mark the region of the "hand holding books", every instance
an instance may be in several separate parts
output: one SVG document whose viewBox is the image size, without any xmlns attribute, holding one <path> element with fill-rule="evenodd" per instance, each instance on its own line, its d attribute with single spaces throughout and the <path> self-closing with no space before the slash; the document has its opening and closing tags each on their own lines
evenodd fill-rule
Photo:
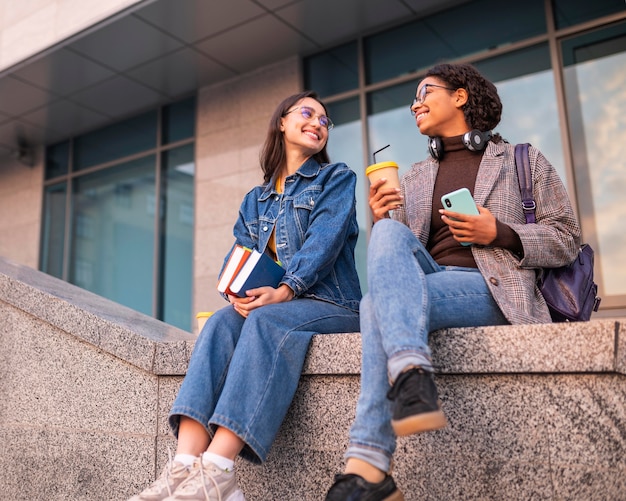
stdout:
<svg viewBox="0 0 626 501">
<path fill-rule="evenodd" d="M 285 269 L 279 264 L 264 253 L 238 245 L 236 245 L 233 250 L 222 273 L 219 278 L 217 286 L 218 291 L 224 293 L 241 297 L 246 297 L 246 291 L 264 286 L 277 287 L 285 273 Z"/>
</svg>

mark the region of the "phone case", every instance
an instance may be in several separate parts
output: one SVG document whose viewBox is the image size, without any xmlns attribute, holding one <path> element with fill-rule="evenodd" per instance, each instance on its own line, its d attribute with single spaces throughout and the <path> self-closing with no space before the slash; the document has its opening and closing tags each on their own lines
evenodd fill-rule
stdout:
<svg viewBox="0 0 626 501">
<path fill-rule="evenodd" d="M 480 215 L 470 191 L 466 188 L 462 188 L 441 196 L 441 202 L 444 209 L 464 214 L 475 215 Z M 461 245 L 467 246 L 472 244 L 468 242 L 461 242 Z"/>
</svg>

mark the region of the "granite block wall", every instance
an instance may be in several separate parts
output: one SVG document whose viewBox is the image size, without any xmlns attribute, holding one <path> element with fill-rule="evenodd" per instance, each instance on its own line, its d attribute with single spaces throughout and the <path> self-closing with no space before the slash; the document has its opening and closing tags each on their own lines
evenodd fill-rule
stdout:
<svg viewBox="0 0 626 501">
<path fill-rule="evenodd" d="M 167 429 L 166 416 L 184 375 L 196 337 L 29 268 L 0 258 L 0 492 L 11 501 L 123 500 L 140 490 L 159 474 L 175 442 Z M 439 372 L 436 380 L 449 424 L 445 430 L 398 440 L 394 475 L 407 500 L 582 500 L 623 501 L 626 488 L 626 378 L 624 368 L 624 319 L 605 319 L 579 324 L 446 330 L 432 334 L 431 345 Z M 249 501 L 285 500 L 322 501 L 335 473 L 340 471 L 359 392 L 360 336 L 356 334 L 314 336 L 296 396 L 266 464 L 257 467 L 238 460 L 239 481 Z"/>
</svg>

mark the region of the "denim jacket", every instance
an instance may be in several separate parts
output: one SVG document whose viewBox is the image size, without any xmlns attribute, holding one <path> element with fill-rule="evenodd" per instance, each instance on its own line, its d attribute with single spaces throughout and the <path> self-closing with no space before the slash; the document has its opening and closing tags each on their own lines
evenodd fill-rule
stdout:
<svg viewBox="0 0 626 501">
<path fill-rule="evenodd" d="M 343 163 L 326 164 L 322 165 L 310 157 L 293 175 L 286 177 L 284 193 L 276 193 L 274 179 L 262 186 L 255 187 L 244 197 L 234 229 L 235 243 L 264 252 L 273 230 L 275 230 L 277 256 L 286 271 L 281 283 L 287 284 L 295 293 L 295 297 L 306 297 L 327 301 L 357 311 L 361 297 L 361 292 L 355 264 L 354 252 L 359 232 L 356 216 L 355 190 L 356 174 Z"/>
</svg>

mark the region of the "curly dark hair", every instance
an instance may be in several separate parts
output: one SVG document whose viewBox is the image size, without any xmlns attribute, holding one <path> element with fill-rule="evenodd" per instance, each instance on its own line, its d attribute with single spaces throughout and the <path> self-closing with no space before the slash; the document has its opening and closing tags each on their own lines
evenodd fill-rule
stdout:
<svg viewBox="0 0 626 501">
<path fill-rule="evenodd" d="M 467 124 L 471 128 L 485 132 L 494 129 L 501 120 L 502 104 L 495 85 L 484 77 L 475 67 L 469 64 L 459 64 L 443 63 L 435 66 L 428 70 L 425 77 L 435 77 L 454 89 L 463 88 L 468 92 L 468 102 L 462 107 Z"/>
<path fill-rule="evenodd" d="M 267 133 L 266 139 L 259 156 L 265 183 L 269 182 L 274 174 L 282 168 L 286 160 L 286 152 L 284 142 L 283 134 L 280 129 L 281 118 L 286 114 L 286 112 L 302 99 L 309 97 L 319 102 L 324 109 L 325 113 L 328 113 L 327 109 L 315 91 L 306 90 L 302 92 L 292 95 L 284 99 L 276 108 L 270 120 Z M 319 153 L 317 153 L 312 157 L 321 164 L 330 162 L 326 147 L 327 142 Z"/>
</svg>

